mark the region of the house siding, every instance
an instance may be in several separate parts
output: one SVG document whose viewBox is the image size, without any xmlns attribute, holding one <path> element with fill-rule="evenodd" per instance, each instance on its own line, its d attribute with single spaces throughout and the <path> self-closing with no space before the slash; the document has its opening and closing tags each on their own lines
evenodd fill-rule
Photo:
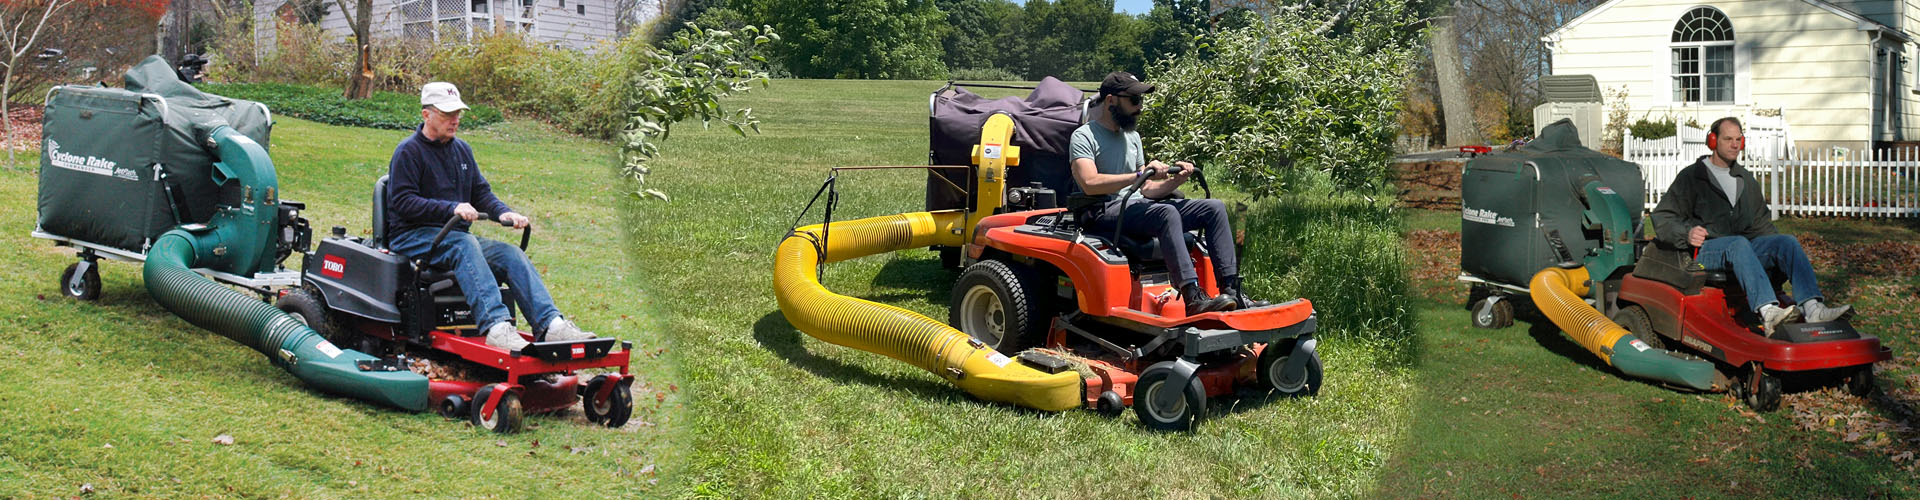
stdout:
<svg viewBox="0 0 1920 500">
<path fill-rule="evenodd" d="M 1868 33 L 1860 31 L 1858 23 L 1800 0 L 1758 0 L 1712 3 L 1733 21 L 1738 58 L 1744 58 L 1745 72 L 1736 85 L 1746 87 L 1734 104 L 1677 104 L 1671 101 L 1667 50 L 1674 25 L 1684 13 L 1703 4 L 1695 1 L 1644 0 L 1619 2 L 1559 35 L 1551 54 L 1554 74 L 1593 74 L 1603 88 L 1627 87 L 1631 119 L 1672 117 L 1704 124 L 1723 115 L 1746 115 L 1753 109 L 1781 109 L 1798 143 L 1851 143 L 1851 147 L 1864 146 L 1872 131 L 1872 55 Z M 1918 115 L 1905 124 L 1920 124 Z"/>
<path fill-rule="evenodd" d="M 560 0 L 536 0 L 533 19 L 535 40 L 557 43 L 570 48 L 586 49 L 616 35 L 616 23 L 613 0 L 565 0 L 565 8 L 560 7 Z M 402 21 L 398 6 L 401 0 L 373 0 L 373 34 L 377 37 L 400 37 Z M 260 0 L 254 5 L 255 37 L 262 50 L 271 46 L 275 39 L 274 11 L 288 0 Z M 348 22 L 336 5 L 321 22 L 320 26 L 334 36 L 334 40 L 343 40 L 352 32 Z M 490 0 L 492 22 L 495 27 L 505 21 L 507 9 L 517 9 L 517 0 Z M 586 15 L 579 15 L 576 5 L 586 5 Z M 455 0 L 461 5 L 470 5 L 470 0 Z"/>
<path fill-rule="evenodd" d="M 616 20 L 612 2 L 607 0 L 564 0 L 564 7 L 560 6 L 563 0 L 536 0 L 538 13 L 535 34 L 539 40 L 557 42 L 569 47 L 579 49 L 590 48 L 601 41 L 615 38 Z M 586 6 L 586 12 L 583 16 L 577 9 L 580 4 Z"/>
</svg>

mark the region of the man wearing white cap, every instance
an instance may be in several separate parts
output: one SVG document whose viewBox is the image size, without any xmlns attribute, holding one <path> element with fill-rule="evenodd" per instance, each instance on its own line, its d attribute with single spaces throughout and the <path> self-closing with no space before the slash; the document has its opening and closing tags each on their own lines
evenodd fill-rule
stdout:
<svg viewBox="0 0 1920 500">
<path fill-rule="evenodd" d="M 443 239 L 431 264 L 451 267 L 487 343 L 510 351 L 524 348 L 529 343 L 517 332 L 494 277 L 504 277 L 520 310 L 546 341 L 577 340 L 593 338 L 559 313 L 538 274 L 523 252 L 513 245 L 472 235 L 466 230 L 483 212 L 517 229 L 529 226 L 531 221 L 495 196 L 479 169 L 468 144 L 455 137 L 465 106 L 456 87 L 452 83 L 434 82 L 421 87 L 423 126 L 397 146 L 390 162 L 386 196 L 388 247 L 395 252 L 415 258 L 430 254 L 429 246 L 442 223 L 456 215 L 465 220 Z"/>
</svg>

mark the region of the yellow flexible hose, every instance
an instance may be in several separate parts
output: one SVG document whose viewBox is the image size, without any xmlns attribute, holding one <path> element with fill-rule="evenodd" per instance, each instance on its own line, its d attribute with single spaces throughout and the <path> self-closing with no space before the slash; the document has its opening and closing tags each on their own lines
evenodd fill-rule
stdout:
<svg viewBox="0 0 1920 500">
<path fill-rule="evenodd" d="M 1537 308 L 1576 342 L 1625 374 L 1687 387 L 1697 390 L 1715 390 L 1715 367 L 1705 360 L 1676 358 L 1664 350 L 1650 347 L 1627 330 L 1610 320 L 1580 298 L 1588 292 L 1588 270 L 1583 267 L 1573 269 L 1547 268 L 1537 273 L 1530 282 L 1530 294 Z"/>
<path fill-rule="evenodd" d="M 832 223 L 825 240 L 828 246 L 823 259 L 816 244 L 824 234 L 821 224 L 797 229 L 780 243 L 776 253 L 774 285 L 779 306 L 786 319 L 799 330 L 826 342 L 892 357 L 937 374 L 979 398 L 1047 411 L 1059 411 L 1081 406 L 1084 383 L 1075 372 L 1048 374 L 1026 366 L 975 342 L 967 335 L 939 321 L 896 307 L 832 293 L 822 286 L 817 275 L 818 265 L 865 256 L 933 245 L 959 246 L 964 243 L 962 227 L 967 221 L 964 211 L 917 212 Z"/>
</svg>

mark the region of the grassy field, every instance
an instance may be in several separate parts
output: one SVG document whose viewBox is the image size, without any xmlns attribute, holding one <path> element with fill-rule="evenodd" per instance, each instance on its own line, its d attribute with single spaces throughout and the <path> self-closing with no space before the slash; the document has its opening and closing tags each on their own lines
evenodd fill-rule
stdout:
<svg viewBox="0 0 1920 500">
<path fill-rule="evenodd" d="M 1727 395 L 1682 393 L 1623 378 L 1542 318 L 1524 318 L 1504 330 L 1473 330 L 1463 307 L 1467 287 L 1450 281 L 1458 271 L 1458 241 L 1430 234 L 1411 237 L 1418 268 L 1429 268 L 1414 285 L 1426 293 L 1420 310 L 1422 350 L 1415 383 L 1419 389 L 1406 446 L 1393 458 L 1375 495 L 1465 498 L 1521 497 L 1674 498 L 1855 498 L 1920 496 L 1912 457 L 1895 458 L 1903 450 L 1920 449 L 1920 435 L 1887 427 L 1900 416 L 1885 403 L 1863 400 L 1831 390 L 1788 394 L 1781 411 L 1757 415 Z M 1914 325 L 1920 318 L 1914 307 L 1920 283 L 1912 273 L 1885 275 L 1847 272 L 1845 267 L 1813 251 L 1825 290 L 1862 310 L 1855 325 L 1878 336 L 1895 350 L 1896 360 L 1880 365 L 1880 385 L 1894 404 L 1919 405 L 1920 374 Z M 1845 245 L 1919 242 L 1910 222 L 1782 219 L 1781 230 Z M 1415 211 L 1407 215 L 1410 227 L 1458 234 L 1458 212 Z"/>
<path fill-rule="evenodd" d="M 927 96 L 939 82 L 780 81 L 741 100 L 764 119 L 764 134 L 743 139 L 721 130 L 675 132 L 648 182 L 672 195 L 672 201 L 637 204 L 631 237 L 647 296 L 658 304 L 685 377 L 692 454 L 684 484 L 696 495 L 716 497 L 1148 498 L 1353 496 L 1367 490 L 1405 429 L 1412 392 L 1409 373 L 1382 359 L 1390 355 L 1338 341 L 1323 342 L 1327 387 L 1316 400 L 1267 400 L 1263 394 L 1222 400 L 1221 414 L 1193 434 L 1159 434 L 1136 426 L 1130 413 L 1117 420 L 1084 411 L 1044 414 L 979 402 L 933 375 L 883 356 L 831 345 L 797 331 L 784 320 L 771 293 L 772 250 L 833 166 L 926 164 Z M 824 284 L 836 292 L 892 304 L 944 321 L 955 273 L 940 269 L 931 251 L 905 251 L 831 265 Z M 920 171 L 842 173 L 836 220 L 921 210 L 925 174 Z"/>
<path fill-rule="evenodd" d="M 580 140 L 530 122 L 510 122 L 463 133 L 499 194 L 537 223 L 530 252 L 562 309 L 588 329 L 633 341 L 646 356 L 635 356 L 637 416 L 624 430 L 589 426 L 576 409 L 554 417 L 529 417 L 530 431 L 503 437 L 431 414 L 411 414 L 317 393 L 246 347 L 188 324 L 159 307 L 145 292 L 138 264 L 110 263 L 103 266 L 104 295 L 96 304 L 61 298 L 54 283 L 61 269 L 73 261 L 73 251 L 28 237 L 36 218 L 37 159 L 0 171 L 0 262 L 0 381 L 0 497 L 69 497 L 90 486 L 96 497 L 493 498 L 647 496 L 682 452 L 674 446 L 683 430 L 672 365 L 657 358 L 665 341 L 630 292 L 637 283 L 620 240 L 618 209 L 624 194 L 614 179 L 614 148 L 604 143 Z M 307 202 L 317 237 L 336 225 L 365 234 L 372 181 L 385 172 L 390 153 L 404 132 L 333 127 L 281 116 L 273 135 L 272 152 L 287 198 Z M 514 235 L 494 226 L 478 234 L 505 239 Z M 211 442 L 222 433 L 234 437 L 230 447 Z"/>
</svg>

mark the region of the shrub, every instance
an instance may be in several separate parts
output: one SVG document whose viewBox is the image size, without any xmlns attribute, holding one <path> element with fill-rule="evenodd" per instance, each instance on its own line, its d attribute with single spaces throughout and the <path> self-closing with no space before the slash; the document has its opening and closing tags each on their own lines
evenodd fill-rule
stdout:
<svg viewBox="0 0 1920 500">
<path fill-rule="evenodd" d="M 1161 88 L 1147 98 L 1149 108 L 1140 126 L 1150 152 L 1164 159 L 1195 159 L 1214 167 L 1220 177 L 1260 197 L 1291 191 L 1289 184 L 1312 172 L 1325 172 L 1338 189 L 1364 191 L 1387 184 L 1405 76 L 1414 58 L 1413 39 L 1399 32 L 1414 17 L 1401 0 L 1360 2 L 1341 29 L 1327 34 L 1318 31 L 1333 14 L 1311 6 L 1253 20 L 1248 27 L 1217 32 L 1204 38 L 1204 50 L 1156 63 L 1148 72 Z"/>
<path fill-rule="evenodd" d="M 1652 121 L 1642 118 L 1628 127 L 1632 137 L 1639 139 L 1659 139 L 1673 136 L 1677 134 L 1676 120 L 1670 118 L 1666 118 L 1659 121 Z"/>
<path fill-rule="evenodd" d="M 273 113 L 301 118 L 336 125 L 405 130 L 416 128 L 421 124 L 420 107 L 417 93 L 375 92 L 369 99 L 346 100 L 338 88 L 272 83 L 250 84 L 228 84 L 204 83 L 197 85 L 202 91 L 235 98 L 258 101 L 266 104 Z M 469 103 L 470 109 L 463 114 L 462 127 L 482 127 L 502 120 L 501 112 L 489 106 Z"/>
<path fill-rule="evenodd" d="M 965 68 L 950 70 L 949 79 L 956 81 L 981 82 L 1004 81 L 1022 81 L 1023 79 L 1012 71 L 1000 68 L 990 67 L 986 68 Z"/>
<path fill-rule="evenodd" d="M 1364 345 L 1384 355 L 1383 360 L 1398 364 L 1410 363 L 1416 353 L 1415 318 L 1412 310 L 1405 249 L 1400 236 L 1400 220 L 1391 205 L 1392 193 L 1379 193 L 1371 198 L 1316 189 L 1318 193 L 1265 198 L 1254 206 L 1245 220 L 1236 226 L 1246 231 L 1240 265 L 1245 272 L 1248 293 L 1269 300 L 1309 299 L 1319 318 L 1319 337 Z"/>
</svg>

